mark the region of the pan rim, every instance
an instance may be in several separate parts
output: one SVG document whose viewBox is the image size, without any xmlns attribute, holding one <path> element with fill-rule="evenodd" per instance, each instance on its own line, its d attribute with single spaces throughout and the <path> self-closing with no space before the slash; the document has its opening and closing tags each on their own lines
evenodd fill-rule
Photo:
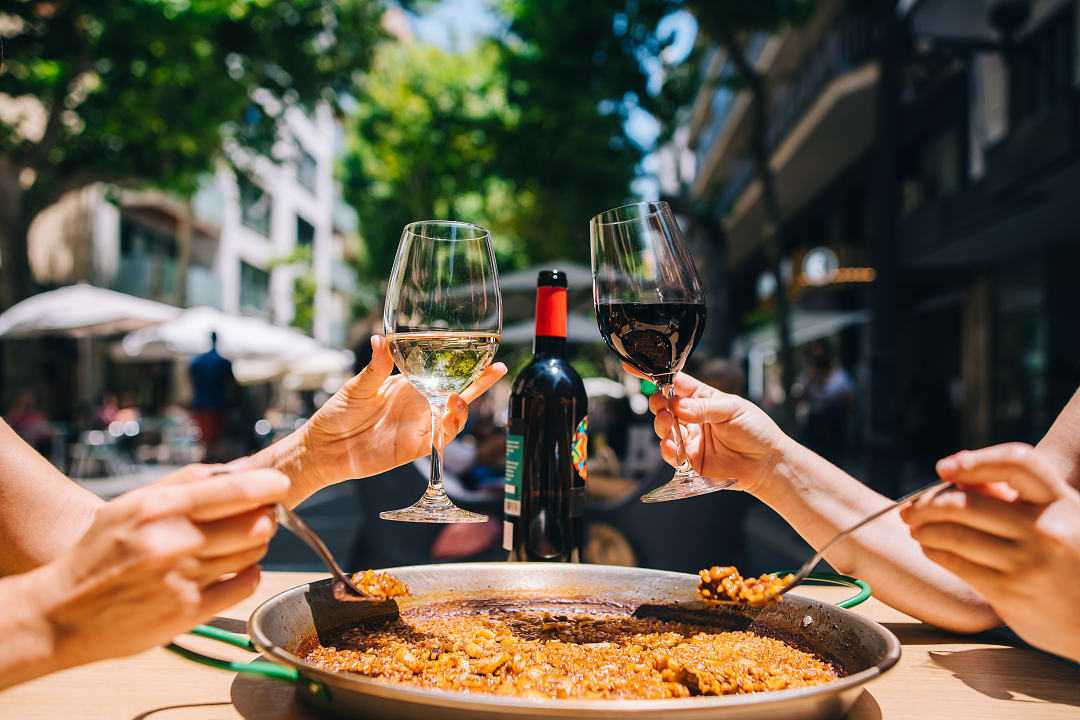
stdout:
<svg viewBox="0 0 1080 720">
<path fill-rule="evenodd" d="M 846 609 L 794 593 L 790 594 L 813 606 L 823 606 L 854 618 L 855 623 L 869 627 L 887 645 L 884 654 L 873 666 L 822 685 L 782 690 L 729 695 L 649 700 L 637 699 L 603 699 L 599 700 L 561 699 L 535 699 L 433 689 L 383 681 L 352 673 L 329 671 L 314 665 L 273 643 L 262 631 L 260 619 L 286 597 L 308 589 L 322 580 L 295 586 L 278 593 L 257 606 L 248 619 L 248 633 L 257 649 L 277 663 L 298 669 L 303 679 L 316 678 L 332 687 L 342 685 L 356 692 L 392 700 L 432 706 L 451 706 L 457 708 L 484 706 L 475 709 L 493 712 L 519 710 L 523 712 L 556 706 L 562 711 L 578 711 L 589 714 L 606 713 L 637 713 L 643 711 L 671 711 L 768 704 L 842 692 L 867 685 L 895 666 L 902 655 L 901 643 L 892 632 L 877 622 Z M 381 569 L 393 573 L 406 573 L 415 571 L 452 573 L 456 570 L 506 569 L 507 563 L 488 562 L 484 563 L 456 563 L 405 566 Z M 625 571 L 630 569 L 656 576 L 668 576 L 671 580 L 695 581 L 695 575 L 670 571 L 595 564 L 569 565 L 558 563 L 529 563 L 535 566 L 574 567 L 593 570 Z"/>
</svg>

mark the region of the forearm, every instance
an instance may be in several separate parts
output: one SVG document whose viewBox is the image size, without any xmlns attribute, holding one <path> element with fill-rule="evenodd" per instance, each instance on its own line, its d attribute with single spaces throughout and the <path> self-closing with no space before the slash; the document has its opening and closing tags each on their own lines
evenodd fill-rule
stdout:
<svg viewBox="0 0 1080 720">
<path fill-rule="evenodd" d="M 70 480 L 16 435 L 6 424 L 0 421 L 0 549 L 0 575 L 21 573 L 46 563 L 73 545 L 89 526 L 95 510 L 103 501 Z"/>
<path fill-rule="evenodd" d="M 1056 419 L 1050 429 L 1037 446 L 1038 453 L 1049 461 L 1056 471 L 1074 487 L 1080 488 L 1080 390 L 1078 390 Z"/>
<path fill-rule="evenodd" d="M 836 545 L 825 554 L 829 563 L 841 572 L 863 578 L 869 582 L 878 598 L 897 609 L 944 628 L 960 632 L 975 632 L 999 625 L 1000 621 L 992 609 L 963 581 L 926 558 L 897 514 L 891 513 L 870 524 Z M 754 494 L 780 514 L 815 548 L 820 547 L 837 533 L 892 502 L 814 453 L 792 441 L 785 446 L 771 476 L 754 490 Z"/>
<path fill-rule="evenodd" d="M 0 607 L 4 608 L 0 615 L 0 690 L 7 688 L 61 669 L 64 665 L 55 654 L 53 630 L 45 614 L 38 605 L 37 589 L 38 575 L 42 570 L 0 579 Z"/>
<path fill-rule="evenodd" d="M 254 454 L 229 463 L 228 467 L 233 470 L 275 469 L 286 475 L 290 481 L 290 490 L 285 504 L 292 508 L 327 484 L 314 466 L 311 458 L 305 427 L 301 427 L 287 436 Z"/>
</svg>

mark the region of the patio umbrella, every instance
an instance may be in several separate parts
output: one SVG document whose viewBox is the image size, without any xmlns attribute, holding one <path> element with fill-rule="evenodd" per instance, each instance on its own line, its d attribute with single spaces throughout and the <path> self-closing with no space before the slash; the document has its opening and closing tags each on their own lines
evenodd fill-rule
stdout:
<svg viewBox="0 0 1080 720">
<path fill-rule="evenodd" d="M 210 349 L 210 332 L 217 332 L 219 352 L 234 363 L 234 374 L 239 382 L 246 384 L 269 381 L 289 374 L 304 376 L 306 386 L 319 378 L 346 373 L 350 370 L 353 358 L 351 352 L 330 348 L 292 328 L 274 325 L 259 318 L 227 314 L 214 308 L 199 307 L 187 310 L 174 320 L 131 333 L 123 339 L 119 354 L 132 360 L 160 359 L 195 356 Z"/>
<path fill-rule="evenodd" d="M 132 331 L 176 318 L 180 312 L 177 307 L 82 283 L 34 295 L 16 304 L 0 315 L 0 338 L 23 338 L 53 335 L 67 335 L 77 337 L 94 337 Z"/>
</svg>

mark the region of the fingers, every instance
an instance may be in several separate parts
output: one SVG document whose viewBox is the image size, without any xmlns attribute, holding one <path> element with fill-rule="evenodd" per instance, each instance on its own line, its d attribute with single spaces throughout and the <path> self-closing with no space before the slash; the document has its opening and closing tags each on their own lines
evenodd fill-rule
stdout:
<svg viewBox="0 0 1080 720">
<path fill-rule="evenodd" d="M 200 587 L 204 587 L 218 581 L 225 575 L 239 572 L 260 562 L 265 556 L 268 550 L 268 545 L 263 544 L 237 553 L 203 560 L 188 558 L 189 562 L 184 563 L 181 572 L 187 577 L 197 582 Z"/>
<path fill-rule="evenodd" d="M 225 556 L 265 546 L 276 530 L 276 523 L 272 510 L 265 508 L 259 508 L 242 514 L 196 525 L 204 537 L 203 545 L 195 555 L 200 558 L 211 558 Z"/>
<path fill-rule="evenodd" d="M 925 524 L 912 529 L 912 537 L 923 546 L 924 550 L 930 549 L 948 552 L 984 567 L 1009 572 L 1020 566 L 1024 561 L 1021 546 L 1016 542 L 983 532 L 961 524 L 943 522 Z"/>
<path fill-rule="evenodd" d="M 977 592 L 982 588 L 991 587 L 998 583 L 1002 575 L 1000 571 L 973 562 L 950 551 L 933 548 L 927 548 L 923 550 L 927 558 L 971 584 Z"/>
<path fill-rule="evenodd" d="M 360 373 L 349 380 L 339 391 L 349 398 L 360 400 L 373 397 L 392 372 L 394 368 L 394 362 L 389 348 L 389 344 L 383 336 L 375 335 L 371 338 L 372 358 L 368 365 Z"/>
<path fill-rule="evenodd" d="M 678 398 L 673 403 L 673 410 L 676 417 L 681 421 L 687 423 L 698 423 L 715 424 L 729 422 L 737 417 L 742 410 L 742 405 L 745 401 L 737 396 L 719 392 L 708 398 Z"/>
<path fill-rule="evenodd" d="M 476 399 L 482 395 L 504 376 L 507 374 L 507 367 L 504 363 L 498 362 L 487 367 L 460 396 L 467 403 L 471 403 Z"/>
<path fill-rule="evenodd" d="M 676 374 L 673 383 L 676 395 L 681 397 L 708 396 L 718 391 L 688 374 L 681 372 Z M 624 361 L 621 366 L 626 372 L 634 377 L 652 382 L 651 378 Z M 658 398 L 663 399 L 660 393 L 656 393 L 649 399 Z"/>
<path fill-rule="evenodd" d="M 656 413 L 654 420 L 654 430 L 658 437 L 662 438 L 666 438 L 670 437 L 672 431 L 673 421 L 672 415 L 666 410 L 662 410 Z"/>
<path fill-rule="evenodd" d="M 448 401 L 446 411 L 442 420 L 441 433 L 444 438 L 451 439 L 455 437 L 463 430 L 468 417 L 468 406 L 465 400 L 461 397 L 457 395 L 452 395 Z"/>
<path fill-rule="evenodd" d="M 1007 539 L 1021 539 L 1030 532 L 1030 528 L 1037 515 L 1037 506 L 1025 503 L 1014 503 L 1006 502 L 978 493 L 953 490 L 939 494 L 929 499 L 923 499 L 901 510 L 901 517 L 913 528 L 932 523 L 954 523 Z"/>
<path fill-rule="evenodd" d="M 216 475 L 181 484 L 154 485 L 130 493 L 129 506 L 144 522 L 172 515 L 185 515 L 197 522 L 207 522 L 246 512 L 259 507 L 283 501 L 289 491 L 290 483 L 285 475 L 277 471 L 265 469 Z"/>
<path fill-rule="evenodd" d="M 262 574 L 258 565 L 252 565 L 231 578 L 211 584 L 203 590 L 200 604 L 197 612 L 200 617 L 210 617 L 250 596 L 255 590 Z"/>
<path fill-rule="evenodd" d="M 1064 484 L 1055 474 L 1051 466 L 1029 446 L 1021 443 L 1008 443 L 972 451 L 962 451 L 939 461 L 936 468 L 942 479 L 966 485 L 987 485 L 1004 482 L 1016 490 L 1020 499 L 1033 503 L 1046 504 L 1061 496 Z"/>
</svg>

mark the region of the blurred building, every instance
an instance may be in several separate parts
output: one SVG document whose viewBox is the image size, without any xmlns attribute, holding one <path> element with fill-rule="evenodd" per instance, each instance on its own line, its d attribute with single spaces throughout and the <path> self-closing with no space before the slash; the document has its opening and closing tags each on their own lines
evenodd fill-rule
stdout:
<svg viewBox="0 0 1080 720">
<path fill-rule="evenodd" d="M 734 71 L 722 48 L 708 50 L 700 70 L 701 88 L 662 164 L 666 192 L 699 209 L 691 235 L 713 250 L 702 255 L 702 270 L 727 311 L 712 327 L 714 347 L 730 350 L 747 365 L 750 394 L 759 401 L 777 402 L 775 292 L 767 244 L 774 236 L 782 248 L 783 272 L 793 308 L 791 328 L 795 346 L 829 338 L 857 385 L 856 443 L 880 457 L 922 460 L 952 449 L 1006 439 L 1037 439 L 1080 382 L 1080 349 L 1070 321 L 1080 295 L 1072 276 L 1080 258 L 1075 228 L 1080 205 L 1071 199 L 1080 173 L 1080 66 L 1076 50 L 1080 27 L 1076 1 L 1063 0 L 911 0 L 891 5 L 821 0 L 809 23 L 774 34 L 748 38 L 748 57 L 767 79 L 770 98 L 766 138 L 784 222 L 782 228 L 771 228 L 749 154 L 753 118 L 749 93 L 723 83 Z"/>
<path fill-rule="evenodd" d="M 343 203 L 332 171 L 341 147 L 341 132 L 328 107 L 321 105 L 311 117 L 297 111 L 286 112 L 285 132 L 271 158 L 233 151 L 229 162 L 220 162 L 215 173 L 207 177 L 190 203 L 161 192 L 119 191 L 103 185 L 89 188 L 44 212 L 36 221 L 29 238 L 31 261 L 37 280 L 44 285 L 61 285 L 84 281 L 137 296 L 187 307 L 207 305 L 232 313 L 260 316 L 277 324 L 294 324 L 323 342 L 339 346 L 345 343 L 349 301 L 356 280 L 346 258 L 357 231 L 356 213 Z M 306 301 L 298 284 L 305 278 L 314 287 L 310 320 L 298 317 L 298 304 Z"/>
<path fill-rule="evenodd" d="M 281 133 L 268 157 L 232 148 L 190 201 L 159 191 L 124 190 L 98 184 L 70 194 L 36 218 L 29 233 L 28 250 L 35 277 L 44 288 L 82 282 L 181 307 L 211 306 L 229 314 L 255 316 L 277 325 L 292 325 L 328 346 L 345 347 L 356 280 L 349 259 L 359 246 L 356 212 L 343 203 L 333 167 L 343 148 L 342 128 L 328 106 L 322 104 L 310 116 L 298 110 L 286 111 Z M 79 368 L 69 340 L 42 340 L 48 348 L 35 348 L 55 366 L 50 372 L 62 397 L 44 399 L 54 414 L 67 417 L 72 411 L 72 396 L 85 406 L 104 388 L 133 391 L 142 402 L 157 404 L 184 397 L 184 363 L 143 362 L 141 372 L 133 373 L 128 362 L 118 364 L 110 343 L 98 343 L 77 362 L 90 366 Z M 5 365 L 6 382 L 40 384 L 41 377 L 36 362 L 18 362 L 30 349 L 17 350 L 8 342 L 11 357 Z"/>
</svg>

